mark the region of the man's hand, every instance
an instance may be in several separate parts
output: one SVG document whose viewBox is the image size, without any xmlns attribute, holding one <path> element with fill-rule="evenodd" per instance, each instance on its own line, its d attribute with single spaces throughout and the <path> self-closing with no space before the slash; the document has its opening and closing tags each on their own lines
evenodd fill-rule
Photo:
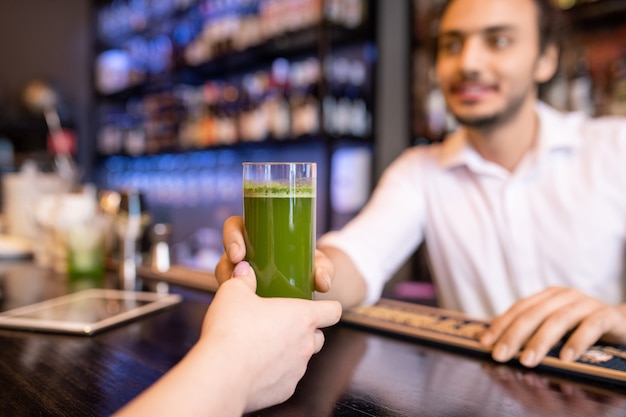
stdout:
<svg viewBox="0 0 626 417">
<path fill-rule="evenodd" d="M 489 328 L 483 335 L 480 341 L 483 346 L 492 348 L 492 358 L 499 362 L 507 362 L 520 352 L 520 362 L 527 367 L 536 367 L 553 346 L 571 332 L 560 352 L 560 359 L 567 361 L 577 360 L 585 350 L 601 339 L 606 342 L 622 344 L 626 343 L 626 305 L 618 306 L 611 306 L 573 289 L 560 287 L 551 287 L 539 293 L 521 300 L 513 305 L 508 311 L 494 320 Z"/>
<path fill-rule="evenodd" d="M 232 277 L 235 265 L 244 260 L 246 253 L 246 249 L 244 237 L 244 225 L 243 218 L 239 216 L 232 216 L 225 221 L 223 231 L 223 243 L 224 251 L 216 267 L 215 274 L 220 285 Z M 315 268 L 315 290 L 319 292 L 326 292 L 330 289 L 334 273 L 334 267 L 330 259 L 320 251 L 316 249 L 314 262 Z"/>
<path fill-rule="evenodd" d="M 244 227 L 243 218 L 239 216 L 231 216 L 225 222 L 223 228 L 223 243 L 224 251 L 216 267 L 215 274 L 220 285 L 232 277 L 233 272 L 235 265 L 244 260 L 246 252 L 244 237 Z"/>
</svg>

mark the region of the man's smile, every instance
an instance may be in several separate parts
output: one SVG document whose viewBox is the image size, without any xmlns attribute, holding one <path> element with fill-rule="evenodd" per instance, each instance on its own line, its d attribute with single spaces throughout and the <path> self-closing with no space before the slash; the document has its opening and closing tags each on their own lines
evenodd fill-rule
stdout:
<svg viewBox="0 0 626 417">
<path fill-rule="evenodd" d="M 457 99 L 467 104 L 475 103 L 484 100 L 489 95 L 495 93 L 498 89 L 496 85 L 471 81 L 473 82 L 463 82 L 452 85 L 451 92 Z"/>
</svg>

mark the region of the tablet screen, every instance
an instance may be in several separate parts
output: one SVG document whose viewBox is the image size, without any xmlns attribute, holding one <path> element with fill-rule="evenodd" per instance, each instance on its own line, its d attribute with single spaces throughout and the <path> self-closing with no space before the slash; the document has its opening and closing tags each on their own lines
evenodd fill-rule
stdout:
<svg viewBox="0 0 626 417">
<path fill-rule="evenodd" d="M 98 289 L 90 289 L 53 299 L 0 313 L 0 327 L 18 328 L 31 330 L 52 331 L 80 334 L 91 334 L 104 329 L 142 316 L 178 303 L 183 299 L 179 295 L 169 294 Z"/>
</svg>

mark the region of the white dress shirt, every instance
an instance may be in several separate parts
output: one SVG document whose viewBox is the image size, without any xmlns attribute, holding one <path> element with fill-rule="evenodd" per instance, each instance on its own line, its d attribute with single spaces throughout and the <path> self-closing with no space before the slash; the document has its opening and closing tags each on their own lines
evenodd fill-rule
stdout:
<svg viewBox="0 0 626 417">
<path fill-rule="evenodd" d="M 338 247 L 349 255 L 367 282 L 367 303 L 376 303 L 386 282 L 425 238 L 427 243 L 429 259 L 441 307 L 461 311 L 475 317 L 491 317 L 502 313 L 516 301 L 553 285 L 573 287 L 611 304 L 625 303 L 624 256 L 626 248 L 626 120 L 614 118 L 590 119 L 579 113 L 562 114 L 540 102 L 537 107 L 540 123 L 537 144 L 512 172 L 482 158 L 469 143 L 463 129 L 459 129 L 440 144 L 410 148 L 388 167 L 369 201 L 360 214 L 340 231 L 331 232 L 321 237 L 319 244 Z"/>
</svg>

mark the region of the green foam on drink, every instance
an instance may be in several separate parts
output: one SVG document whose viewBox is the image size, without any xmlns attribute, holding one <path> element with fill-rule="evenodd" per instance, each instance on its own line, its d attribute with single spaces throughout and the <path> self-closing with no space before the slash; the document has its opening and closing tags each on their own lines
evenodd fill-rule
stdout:
<svg viewBox="0 0 626 417">
<path fill-rule="evenodd" d="M 243 185 L 243 191 L 244 197 L 262 197 L 281 198 L 294 196 L 303 197 L 315 197 L 315 187 L 310 183 L 311 179 L 305 179 L 301 182 L 297 182 L 296 184 L 290 184 L 282 182 L 267 182 L 245 181 Z"/>
</svg>

